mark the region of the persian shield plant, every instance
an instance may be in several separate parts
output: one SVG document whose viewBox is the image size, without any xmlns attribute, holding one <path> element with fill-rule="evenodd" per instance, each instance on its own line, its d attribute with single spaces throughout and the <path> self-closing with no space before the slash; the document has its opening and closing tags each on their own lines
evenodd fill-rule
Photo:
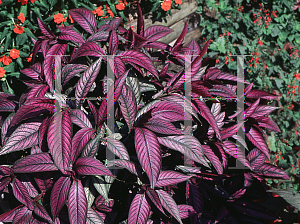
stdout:
<svg viewBox="0 0 300 224">
<path fill-rule="evenodd" d="M 87 39 L 72 26 L 58 27 L 61 33 L 54 33 L 40 20 L 39 26 L 44 36 L 40 36 L 34 44 L 32 65 L 20 71 L 29 78 L 22 80 L 29 88 L 20 96 L 0 92 L 1 130 L 1 147 L 0 188 L 12 209 L 0 215 L 0 221 L 18 223 L 203 223 L 219 222 L 230 223 L 262 223 L 267 220 L 273 220 L 277 218 L 253 201 L 258 198 L 271 197 L 263 177 L 289 179 L 284 171 L 269 163 L 270 152 L 264 138 L 264 129 L 279 130 L 275 122 L 268 115 L 277 108 L 269 106 L 267 102 L 277 96 L 255 88 L 235 75 L 220 71 L 212 58 L 204 58 L 209 42 L 202 48 L 194 41 L 184 46 L 183 41 L 188 29 L 187 22 L 173 47 L 161 42 L 160 38 L 173 31 L 159 24 L 145 29 L 141 10 L 138 6 L 138 21 L 137 32 L 125 29 L 121 18 L 115 18 L 98 27 L 92 12 L 82 8 L 69 10 L 70 15 L 85 32 L 91 34 Z M 59 111 L 55 106 L 55 59 L 54 55 L 61 56 L 62 107 Z M 233 99 L 245 97 L 245 111 L 237 110 L 235 101 L 220 100 L 220 96 Z M 186 69 L 190 70 L 191 100 L 185 97 Z M 245 115 L 245 140 L 236 134 L 241 125 L 236 121 Z M 238 159 L 246 168 L 241 170 L 228 169 Z M 243 83 L 246 87 L 243 96 L 237 95 L 237 83 Z M 106 159 L 106 147 L 118 159 Z M 114 83 L 108 76 L 110 67 L 114 74 Z M 191 117 L 192 126 L 185 125 L 186 117 Z M 190 58 L 189 67 L 185 69 L 185 58 Z M 108 121 L 114 119 L 114 127 L 109 127 Z M 236 142 L 248 149 L 245 153 Z M 101 99 L 93 102 L 90 97 Z"/>
</svg>

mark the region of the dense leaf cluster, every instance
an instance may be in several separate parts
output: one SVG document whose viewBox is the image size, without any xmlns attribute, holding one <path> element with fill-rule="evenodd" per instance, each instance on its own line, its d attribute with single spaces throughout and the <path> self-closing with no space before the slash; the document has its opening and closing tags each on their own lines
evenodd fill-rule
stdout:
<svg viewBox="0 0 300 224">
<path fill-rule="evenodd" d="M 203 58 L 207 51 L 209 42 L 201 49 L 194 40 L 184 47 L 183 41 L 188 29 L 188 22 L 173 46 L 157 41 L 171 32 L 169 28 L 159 25 L 145 29 L 141 10 L 138 6 L 138 21 L 137 32 L 125 29 L 121 18 L 116 18 L 98 27 L 93 13 L 83 8 L 68 10 L 71 16 L 90 37 L 85 38 L 71 26 L 59 27 L 60 33 L 54 33 L 39 19 L 39 27 L 44 35 L 35 42 L 32 65 L 20 71 L 29 78 L 22 81 L 29 87 L 20 97 L 0 92 L 0 109 L 3 122 L 1 130 L 1 146 L 0 189 L 9 200 L 12 210 L 0 215 L 0 221 L 18 223 L 167 223 L 262 223 L 276 218 L 254 202 L 254 198 L 268 198 L 264 177 L 289 179 L 284 171 L 268 162 L 270 151 L 265 141 L 263 129 L 279 131 L 276 123 L 269 118 L 269 114 L 277 108 L 268 105 L 268 101 L 278 97 L 265 91 L 254 89 L 253 85 L 232 74 L 220 71 L 211 58 Z M 46 55 L 61 55 L 62 97 L 62 107 L 59 111 L 55 104 L 55 58 Z M 237 95 L 237 83 L 245 83 L 245 94 Z M 236 98 L 244 100 L 245 111 L 236 108 Z M 239 170 L 230 169 L 237 160 L 244 168 Z M 114 71 L 114 83 L 107 76 L 109 68 Z M 191 88 L 191 100 L 185 93 L 188 84 Z M 91 101 L 87 97 L 98 97 L 102 101 Z M 117 159 L 107 157 L 112 152 Z M 192 121 L 191 125 L 186 125 L 188 121 Z"/>
</svg>

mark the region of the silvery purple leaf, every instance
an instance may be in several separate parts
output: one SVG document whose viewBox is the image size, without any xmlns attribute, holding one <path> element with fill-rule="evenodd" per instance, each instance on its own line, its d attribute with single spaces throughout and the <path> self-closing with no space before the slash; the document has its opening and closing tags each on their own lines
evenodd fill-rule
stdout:
<svg viewBox="0 0 300 224">
<path fill-rule="evenodd" d="M 68 210 L 70 223 L 83 224 L 87 223 L 86 222 L 87 214 L 88 207 L 87 209 L 87 200 L 85 194 L 84 189 L 80 180 L 76 179 L 73 182 L 69 191 L 68 202 Z"/>
<path fill-rule="evenodd" d="M 110 170 L 105 167 L 100 161 L 94 158 L 86 157 L 82 157 L 84 158 L 78 158 L 74 165 L 74 168 L 76 172 L 80 175 L 98 175 L 102 176 L 107 175 L 113 177 L 114 177 Z"/>
<path fill-rule="evenodd" d="M 25 157 L 18 160 L 14 163 L 12 168 L 15 173 L 31 173 L 36 172 L 55 171 L 59 169 L 54 165 L 52 158 L 49 154 L 50 153 L 39 153 L 37 154 L 29 155 Z"/>
<path fill-rule="evenodd" d="M 182 224 L 182 222 L 179 211 L 178 207 L 176 203 L 172 197 L 168 193 L 163 190 L 156 190 L 156 191 L 158 195 L 162 205 L 177 221 Z"/>
<path fill-rule="evenodd" d="M 7 154 L 15 151 L 19 151 L 33 146 L 38 144 L 38 131 L 41 124 L 40 122 L 34 122 L 30 123 L 25 123 L 20 125 L 12 134 L 5 143 L 5 144 L 2 149 L 1 148 L 0 155 L 2 155 Z"/>
<path fill-rule="evenodd" d="M 31 198 L 27 189 L 22 182 L 15 178 L 14 178 L 11 184 L 12 186 L 13 193 L 17 200 L 21 202 L 23 204 L 29 209 L 32 210 L 34 209 L 33 202 Z"/>
<path fill-rule="evenodd" d="M 146 196 L 143 190 L 137 193 L 131 203 L 128 216 L 128 223 L 133 224 L 146 224 L 149 216 L 150 214 L 150 206 L 148 202 L 147 201 Z"/>
<path fill-rule="evenodd" d="M 178 172 L 172 171 L 161 171 L 157 182 L 156 187 L 161 187 L 176 184 L 187 180 L 191 178 L 193 176 L 189 176 L 182 174 Z"/>
<path fill-rule="evenodd" d="M 74 20 L 85 30 L 91 34 L 95 33 L 97 29 L 97 23 L 95 17 L 91 11 L 85 8 L 78 8 L 76 9 L 68 10 L 69 13 Z"/>
<path fill-rule="evenodd" d="M 67 170 L 70 170 L 71 154 L 71 146 L 72 130 L 72 126 L 71 119 L 67 110 L 62 112 L 58 112 L 55 114 L 50 122 L 50 124 L 48 132 L 48 146 L 50 150 L 50 153 L 52 156 L 55 164 L 62 173 L 66 173 Z"/>
<path fill-rule="evenodd" d="M 50 201 L 51 208 L 53 219 L 55 219 L 58 215 L 60 211 L 64 205 L 68 197 L 71 184 L 71 179 L 70 177 L 62 176 L 56 181 L 51 192 Z"/>
<path fill-rule="evenodd" d="M 146 173 L 149 178 L 151 186 L 151 188 L 154 188 L 156 184 L 160 172 L 161 166 L 161 150 L 159 145 L 158 140 L 155 134 L 149 130 L 144 128 L 135 128 L 135 146 L 137 154 L 139 161 Z"/>
</svg>

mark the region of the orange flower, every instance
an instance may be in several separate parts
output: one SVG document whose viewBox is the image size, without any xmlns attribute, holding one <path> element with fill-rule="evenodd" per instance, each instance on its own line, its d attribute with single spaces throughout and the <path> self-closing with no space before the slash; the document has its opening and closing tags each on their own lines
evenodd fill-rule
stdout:
<svg viewBox="0 0 300 224">
<path fill-rule="evenodd" d="M 12 30 L 17 34 L 22 34 L 24 31 L 23 27 L 22 27 L 19 25 L 13 25 L 16 27 Z"/>
<path fill-rule="evenodd" d="M 57 24 L 59 24 L 64 21 L 64 18 L 62 14 L 60 13 L 56 14 L 55 14 L 53 18 L 54 18 L 54 22 Z"/>
<path fill-rule="evenodd" d="M 131 30 L 134 31 L 134 26 L 130 26 Z"/>
<path fill-rule="evenodd" d="M 4 76 L 6 72 L 6 70 L 2 67 L 0 67 L 0 78 L 4 77 Z"/>
<path fill-rule="evenodd" d="M 27 62 L 31 62 L 32 58 L 32 54 L 33 56 L 32 52 L 27 59 L 26 57 L 27 61 Z"/>
<path fill-rule="evenodd" d="M 182 4 L 182 0 L 175 0 L 175 3 L 181 5 Z"/>
<path fill-rule="evenodd" d="M 125 9 L 125 4 L 121 1 L 119 1 L 119 2 L 116 6 L 117 9 L 121 11 Z"/>
<path fill-rule="evenodd" d="M 18 0 L 19 3 L 20 1 L 22 5 L 26 5 L 28 2 L 28 0 Z"/>
<path fill-rule="evenodd" d="M 101 6 L 97 8 L 93 11 L 92 10 L 93 14 L 97 14 L 98 16 L 102 16 L 103 14 L 102 6 Z"/>
<path fill-rule="evenodd" d="M 74 23 L 75 22 L 69 13 L 69 18 L 71 23 Z"/>
<path fill-rule="evenodd" d="M 5 65 L 9 65 L 12 61 L 12 59 L 8 56 L 3 56 L 0 58 L 0 62 L 1 62 Z"/>
<path fill-rule="evenodd" d="M 15 49 L 11 49 L 9 56 L 13 59 L 17 59 L 19 57 L 20 51 Z"/>
<path fill-rule="evenodd" d="M 107 10 L 108 14 L 112 17 L 114 17 L 114 15 L 112 11 L 111 11 L 109 7 L 107 7 L 108 9 Z"/>
<path fill-rule="evenodd" d="M 165 11 L 167 11 L 171 9 L 171 2 L 169 1 L 165 1 L 161 4 L 161 8 Z"/>
<path fill-rule="evenodd" d="M 24 23 L 25 19 L 25 17 L 23 13 L 20 13 L 18 17 L 18 19 L 22 22 L 20 23 Z"/>
</svg>

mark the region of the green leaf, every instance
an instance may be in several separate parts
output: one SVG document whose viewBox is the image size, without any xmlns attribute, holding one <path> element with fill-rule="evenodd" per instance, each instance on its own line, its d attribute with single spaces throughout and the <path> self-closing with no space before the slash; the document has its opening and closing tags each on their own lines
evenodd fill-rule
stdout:
<svg viewBox="0 0 300 224">
<path fill-rule="evenodd" d="M 8 33 L 8 36 L 7 34 L 4 47 L 4 51 L 6 51 L 11 44 L 11 33 Z"/>
<path fill-rule="evenodd" d="M 28 39 L 27 35 L 24 31 L 24 33 L 20 34 L 17 35 L 16 39 L 16 43 L 19 47 L 20 46 L 24 44 L 25 44 L 25 43 Z"/>
<path fill-rule="evenodd" d="M 23 65 L 21 57 L 18 57 L 16 60 L 17 64 L 19 65 L 22 70 L 24 66 Z"/>
<path fill-rule="evenodd" d="M 27 14 L 27 3 L 26 5 L 22 5 L 20 8 L 20 12 L 18 13 L 23 13 L 25 18 L 26 18 Z"/>
<path fill-rule="evenodd" d="M 50 5 L 50 7 L 53 7 L 57 2 L 57 0 L 48 0 L 48 2 Z"/>
<path fill-rule="evenodd" d="M 37 40 L 37 36 L 36 38 L 35 35 L 31 32 L 32 31 L 27 28 L 24 28 L 25 33 L 30 37 L 36 40 Z"/>
<path fill-rule="evenodd" d="M 275 25 L 272 29 L 271 37 L 272 35 L 272 37 L 276 37 L 279 33 L 281 31 L 277 28 L 279 27 Z"/>
<path fill-rule="evenodd" d="M 75 8 L 78 8 L 78 1 L 76 0 L 72 0 L 70 1 L 74 4 Z"/>
</svg>

